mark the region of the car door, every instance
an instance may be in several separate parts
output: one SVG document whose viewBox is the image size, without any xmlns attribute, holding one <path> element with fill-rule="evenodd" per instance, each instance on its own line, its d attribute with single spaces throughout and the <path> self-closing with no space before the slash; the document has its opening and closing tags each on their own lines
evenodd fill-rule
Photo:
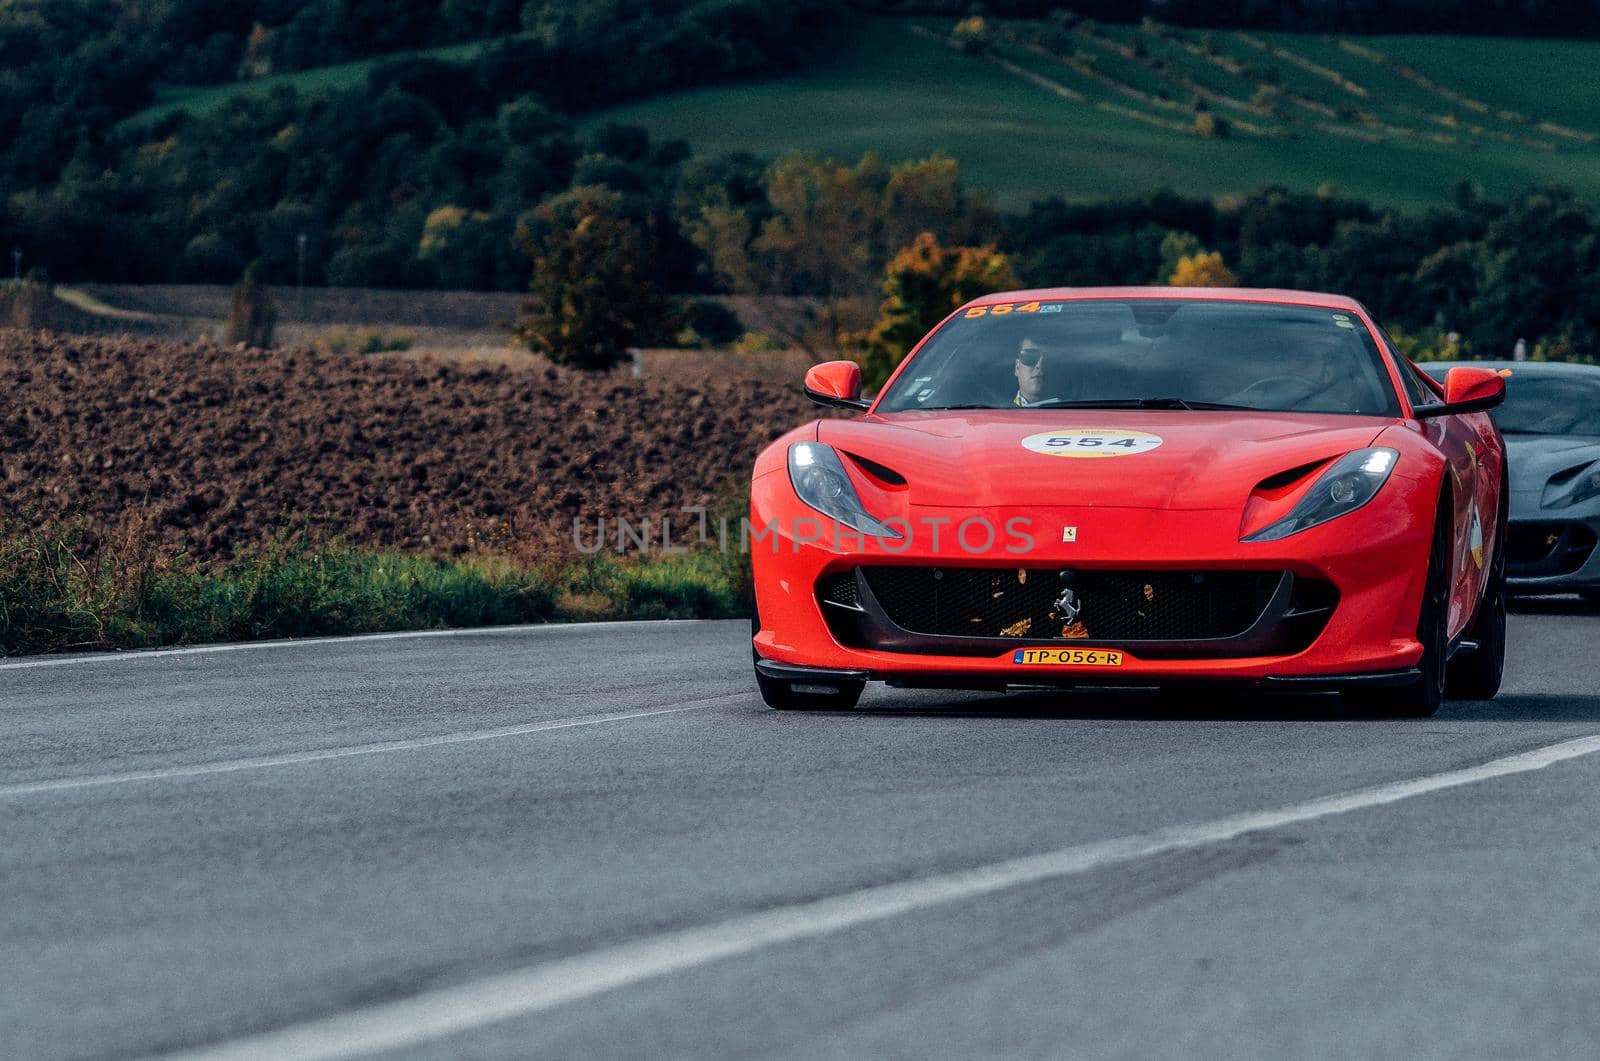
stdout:
<svg viewBox="0 0 1600 1061">
<path fill-rule="evenodd" d="M 1449 629 L 1452 638 L 1460 633 L 1472 617 L 1484 584 L 1498 511 L 1500 467 L 1498 451 L 1491 453 L 1484 429 L 1493 430 L 1486 413 L 1457 416 L 1438 416 L 1418 420 L 1423 434 L 1443 454 L 1448 466 L 1453 504 L 1452 584 Z M 1398 358 L 1413 405 L 1443 401 L 1443 389 L 1407 359 Z M 1485 472 L 1485 456 L 1493 461 L 1492 475 Z"/>
</svg>

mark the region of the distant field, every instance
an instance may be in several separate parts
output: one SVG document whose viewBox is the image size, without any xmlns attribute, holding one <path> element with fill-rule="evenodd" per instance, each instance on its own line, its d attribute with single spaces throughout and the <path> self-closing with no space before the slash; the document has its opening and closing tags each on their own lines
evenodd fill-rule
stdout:
<svg viewBox="0 0 1600 1061">
<path fill-rule="evenodd" d="M 1600 42 L 1443 36 L 1353 37 L 1187 30 L 1155 26 L 1091 24 L 1040 36 L 1047 23 L 991 19 L 992 52 L 986 57 L 959 54 L 944 45 L 950 19 L 862 18 L 839 37 L 840 47 L 807 69 L 765 81 L 743 81 L 680 92 L 585 115 L 585 129 L 607 122 L 640 123 L 660 137 L 684 138 L 703 153 L 747 151 L 767 158 L 795 148 L 852 158 L 873 149 L 892 162 L 942 151 L 960 160 L 971 186 L 991 189 L 1003 206 L 1019 207 L 1051 193 L 1084 200 L 1167 187 L 1213 197 L 1275 183 L 1307 191 L 1330 183 L 1346 194 L 1410 208 L 1438 204 L 1464 179 L 1496 197 L 1549 181 L 1567 184 L 1588 198 L 1600 199 L 1600 50 Z M 407 58 L 467 59 L 495 41 L 448 46 L 221 86 L 159 88 L 157 104 L 126 121 L 147 122 L 178 109 L 205 114 L 232 98 L 288 85 L 305 92 L 358 85 L 378 62 Z M 1203 139 L 1192 132 L 1196 97 L 1232 127 L 1226 139 Z"/>
<path fill-rule="evenodd" d="M 348 88 L 363 83 L 373 67 L 381 63 L 412 58 L 452 61 L 470 60 L 500 40 L 496 39 L 395 54 L 267 77 L 241 83 L 210 86 L 157 86 L 156 103 L 123 121 L 123 125 L 153 122 L 179 109 L 202 116 L 214 111 L 231 99 L 243 95 L 265 95 L 276 87 L 287 86 L 302 92 Z"/>
<path fill-rule="evenodd" d="M 1036 24 L 997 22 L 993 57 L 966 56 L 913 31 L 918 24 L 942 36 L 950 25 L 936 20 L 866 19 L 838 51 L 805 71 L 773 79 L 708 87 L 645 100 L 586 116 L 587 127 L 609 121 L 642 124 L 661 137 L 682 137 L 703 153 L 747 151 L 766 157 L 797 148 L 853 158 L 870 149 L 893 161 L 942 151 L 959 159 L 970 185 L 994 190 L 1002 205 L 1016 207 L 1049 194 L 1088 199 L 1167 187 L 1209 197 L 1275 183 L 1310 191 L 1330 182 L 1345 194 L 1408 207 L 1440 204 L 1459 181 L 1469 180 L 1494 197 L 1546 182 L 1566 183 L 1587 197 L 1600 199 L 1600 78 L 1600 43 L 1431 36 L 1333 39 L 1305 35 L 1149 30 L 1134 26 L 1097 26 L 1044 54 L 1027 46 Z M 1191 131 L 1196 87 L 1211 95 L 1208 107 L 1235 127 L 1225 140 L 1204 140 Z"/>
</svg>

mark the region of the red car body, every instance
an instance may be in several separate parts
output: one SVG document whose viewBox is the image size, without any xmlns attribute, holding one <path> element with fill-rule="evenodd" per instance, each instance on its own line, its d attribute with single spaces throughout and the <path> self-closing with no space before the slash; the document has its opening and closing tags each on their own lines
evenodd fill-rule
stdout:
<svg viewBox="0 0 1600 1061">
<path fill-rule="evenodd" d="M 1448 540 L 1444 659 L 1466 647 L 1492 598 L 1506 492 L 1504 445 L 1487 412 L 1444 409 L 1446 392 L 1394 351 L 1362 305 L 1344 297 L 1303 292 L 1244 289 L 1103 288 L 1008 292 L 980 298 L 951 316 L 1022 304 L 1114 299 L 1237 301 L 1313 307 L 1346 314 L 1372 336 L 1399 402 L 1395 417 L 1244 410 L 1009 408 L 880 412 L 881 397 L 857 418 L 816 420 L 786 434 L 758 456 L 751 486 L 751 553 L 757 611 L 753 645 L 763 685 L 799 692 L 782 706 L 842 706 L 866 679 L 933 688 L 1133 684 L 1226 680 L 1297 688 L 1398 689 L 1414 685 L 1428 647 L 1420 631 L 1436 540 Z M 892 544 L 833 526 L 797 495 L 785 455 L 800 440 L 832 446 L 867 512 L 943 531 Z M 1332 461 L 1369 446 L 1398 452 L 1389 481 L 1360 509 L 1273 541 L 1241 540 L 1289 510 Z M 1114 590 L 1126 615 L 1123 634 L 1110 640 L 1068 623 L 1058 630 L 1021 618 L 996 637 L 1007 598 L 1029 593 L 1027 583 L 1055 573 Z M 1267 611 L 1242 637 L 1143 639 L 1125 633 L 1162 609 L 1254 608 L 1247 595 L 1267 600 Z M 1063 459 L 1023 443 L 1051 431 L 1158 436 L 1157 447 L 1111 459 Z M 932 594 L 959 585 L 974 616 L 972 638 L 950 627 L 928 637 L 914 630 Z M 1005 530 L 1027 520 L 1029 547 Z M 925 338 L 895 373 L 913 372 Z M 1478 374 L 1470 379 L 1479 396 L 1495 389 Z M 895 621 L 886 620 L 887 596 L 895 596 Z"/>
</svg>

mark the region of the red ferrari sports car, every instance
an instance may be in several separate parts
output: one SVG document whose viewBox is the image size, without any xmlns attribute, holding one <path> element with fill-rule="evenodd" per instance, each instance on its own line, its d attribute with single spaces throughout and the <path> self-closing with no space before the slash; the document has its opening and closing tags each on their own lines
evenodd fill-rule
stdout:
<svg viewBox="0 0 1600 1061">
<path fill-rule="evenodd" d="M 1505 381 L 1494 371 L 1457 366 L 1438 384 L 1399 354 L 1360 303 L 1330 294 L 1248 289 L 1109 288 L 1032 290 L 989 295 L 955 311 L 910 353 L 874 399 L 863 398 L 856 364 L 834 361 L 809 370 L 805 390 L 817 403 L 863 411 L 853 419 L 820 419 L 788 433 L 760 454 L 752 476 L 750 545 L 756 600 L 753 640 L 757 685 L 773 708 L 850 708 L 868 680 L 923 687 L 1153 686 L 1232 681 L 1281 689 L 1338 690 L 1353 704 L 1390 714 L 1431 715 L 1446 695 L 1487 700 L 1498 691 L 1504 654 L 1506 447 L 1486 411 L 1504 398 Z"/>
</svg>

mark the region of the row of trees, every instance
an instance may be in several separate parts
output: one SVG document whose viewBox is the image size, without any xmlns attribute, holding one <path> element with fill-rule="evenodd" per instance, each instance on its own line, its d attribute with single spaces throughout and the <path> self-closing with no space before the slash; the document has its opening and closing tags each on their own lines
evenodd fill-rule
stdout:
<svg viewBox="0 0 1600 1061">
<path fill-rule="evenodd" d="M 1541 36 L 1600 36 L 1600 10 L 1591 4 L 1549 0 L 1250 0 L 1220 4 L 1210 0 L 987 0 L 976 6 L 971 0 L 871 0 L 863 5 L 888 13 L 962 15 L 979 8 L 998 16 L 1041 19 L 1060 9 L 1109 22 L 1135 22 L 1147 15 L 1165 22 L 1204 27 L 1244 27 L 1306 32 L 1364 33 L 1436 33 L 1446 26 L 1451 33 Z"/>
<path fill-rule="evenodd" d="M 427 282 L 431 269 L 414 261 L 423 224 L 434 210 L 451 205 L 483 214 L 491 197 L 508 211 L 500 220 L 508 233 L 516 216 L 567 184 L 577 155 L 566 115 L 629 97 L 792 67 L 821 47 L 843 0 L 587 0 L 576 4 L 545 0 L 253 0 L 224 4 L 201 0 L 10 0 L 0 6 L 0 238 L 26 237 L 35 246 L 64 229 L 71 234 L 38 251 L 58 276 L 138 276 L 153 280 L 236 279 L 242 262 L 271 256 L 286 224 L 324 241 L 324 261 L 343 245 L 366 248 L 345 263 L 356 274 L 362 253 L 377 259 L 375 283 Z M 412 55 L 379 64 L 364 84 L 342 91 L 255 93 L 204 117 L 179 113 L 157 123 L 133 117 L 153 101 L 157 84 L 228 82 L 455 41 L 492 39 L 470 61 L 438 62 Z M 501 111 L 513 104 L 550 117 L 501 121 Z M 397 270 L 391 245 L 403 236 L 411 261 Z M 199 244 L 172 248 L 168 231 Z"/>
<path fill-rule="evenodd" d="M 961 302 L 983 292 L 1017 286 L 1092 286 L 1110 284 L 1242 285 L 1336 291 L 1362 299 L 1390 326 L 1426 343 L 1452 332 L 1465 336 L 1468 350 L 1505 353 L 1524 336 L 1552 357 L 1591 356 L 1600 349 L 1600 210 L 1559 188 L 1535 189 L 1508 203 L 1484 202 L 1463 185 L 1452 206 L 1415 214 L 1378 208 L 1334 193 L 1302 194 L 1275 188 L 1214 202 L 1167 193 L 1089 204 L 1050 199 L 1008 216 L 964 188 L 957 164 L 941 156 L 887 166 L 871 154 L 853 163 L 794 154 L 764 166 L 745 156 L 683 163 L 658 189 L 654 205 L 629 209 L 626 193 L 596 181 L 551 200 L 521 230 L 521 248 L 535 266 L 534 311 L 522 334 L 530 345 L 581 364 L 604 364 L 629 343 L 660 341 L 683 324 L 663 296 L 690 291 L 808 295 L 825 308 L 819 317 L 836 344 L 862 359 L 867 378 L 882 378 L 914 340 Z M 563 337 L 582 324 L 571 264 L 586 252 L 589 271 L 609 260 L 611 280 L 592 282 L 624 324 L 602 343 L 565 347 Z M 584 231 L 605 232 L 610 258 L 571 245 Z M 667 258 L 694 268 L 662 269 Z"/>
</svg>

